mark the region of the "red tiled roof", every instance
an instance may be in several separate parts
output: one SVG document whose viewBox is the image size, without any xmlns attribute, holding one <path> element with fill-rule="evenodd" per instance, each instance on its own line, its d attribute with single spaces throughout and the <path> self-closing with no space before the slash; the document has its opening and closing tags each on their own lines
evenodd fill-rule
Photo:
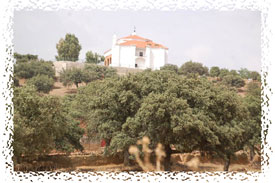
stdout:
<svg viewBox="0 0 275 183">
<path fill-rule="evenodd" d="M 117 40 L 130 39 L 129 41 L 126 41 L 119 44 L 119 45 L 126 46 L 136 46 L 138 48 L 146 48 L 147 46 L 153 48 L 159 48 L 168 49 L 168 48 L 160 44 L 154 43 L 152 40 L 148 39 L 135 35 L 131 35 L 124 37 Z M 109 51 L 111 50 L 107 50 L 107 51 L 103 53 L 105 54 Z"/>
<path fill-rule="evenodd" d="M 147 41 L 152 41 L 150 40 L 136 35 L 131 35 L 127 36 L 119 39 L 135 39 Z"/>
<path fill-rule="evenodd" d="M 131 40 L 120 44 L 118 45 L 129 46 L 135 46 L 139 48 L 146 48 L 146 46 L 153 48 L 161 48 L 168 49 L 168 48 L 160 44 L 155 43 L 151 41 L 141 41 Z"/>
</svg>

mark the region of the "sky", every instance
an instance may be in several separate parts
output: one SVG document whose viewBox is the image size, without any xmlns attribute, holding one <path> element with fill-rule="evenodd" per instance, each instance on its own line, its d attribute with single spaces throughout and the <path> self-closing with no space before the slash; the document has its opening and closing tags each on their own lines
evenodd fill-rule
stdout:
<svg viewBox="0 0 275 183">
<path fill-rule="evenodd" d="M 85 60 L 85 55 L 87 51 L 92 51 L 101 54 L 111 48 L 113 35 L 116 34 L 118 38 L 130 35 L 136 26 L 136 31 L 137 35 L 150 39 L 169 48 L 168 55 L 168 63 L 180 66 L 186 62 L 191 60 L 195 62 L 199 62 L 208 67 L 217 66 L 222 68 L 235 69 L 245 68 L 252 70 L 260 71 L 261 67 L 261 19 L 259 11 L 240 10 L 232 11 L 190 11 L 186 10 L 170 11 L 131 11 L 127 10 L 109 11 L 98 10 L 88 11 L 76 11 L 68 10 L 52 11 L 36 10 L 34 11 L 16 11 L 14 15 L 14 40 L 13 40 L 15 51 L 22 54 L 34 54 L 45 60 L 54 60 L 57 54 L 56 45 L 60 39 L 65 37 L 66 33 L 71 33 L 76 35 L 82 47 L 79 58 L 81 60 Z"/>
</svg>

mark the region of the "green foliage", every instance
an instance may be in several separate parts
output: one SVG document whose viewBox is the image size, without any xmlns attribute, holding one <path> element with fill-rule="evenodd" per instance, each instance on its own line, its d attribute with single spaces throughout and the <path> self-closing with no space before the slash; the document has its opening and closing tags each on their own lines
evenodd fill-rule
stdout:
<svg viewBox="0 0 275 183">
<path fill-rule="evenodd" d="M 83 81 L 87 84 L 88 83 L 92 81 L 99 80 L 101 80 L 105 78 L 109 78 L 117 76 L 116 70 L 114 68 L 103 66 L 101 66 L 93 64 L 86 64 L 84 68 L 83 72 L 85 76 Z"/>
<path fill-rule="evenodd" d="M 228 69 L 223 68 L 219 70 L 221 71 L 220 72 L 219 77 L 222 78 L 228 75 L 230 74 L 228 73 L 230 73 Z"/>
<path fill-rule="evenodd" d="M 19 81 L 18 77 L 14 76 L 12 77 L 13 81 L 13 86 L 16 87 L 21 86 L 19 85 Z"/>
<path fill-rule="evenodd" d="M 220 74 L 220 68 L 216 66 L 212 67 L 211 66 L 210 72 L 210 76 L 213 77 L 218 77 Z"/>
<path fill-rule="evenodd" d="M 81 46 L 77 37 L 73 34 L 69 34 L 67 33 L 65 37 L 65 39 L 61 38 L 56 46 L 58 54 L 58 56 L 56 56 L 56 60 L 59 61 L 77 61 L 78 59 L 81 48 Z"/>
<path fill-rule="evenodd" d="M 16 58 L 16 63 L 23 62 L 33 61 L 37 61 L 38 59 L 38 55 L 26 54 L 20 54 L 15 52 L 14 55 L 15 60 Z"/>
<path fill-rule="evenodd" d="M 238 72 L 235 70 L 230 70 L 229 74 L 235 76 L 239 76 Z"/>
<path fill-rule="evenodd" d="M 70 68 L 72 69 L 68 69 L 64 70 L 64 68 L 60 74 L 60 80 L 64 86 L 72 86 L 70 85 L 75 84 L 77 88 L 78 87 L 80 83 L 84 81 L 85 77 L 85 75 L 83 73 L 82 69 L 78 68 Z"/>
<path fill-rule="evenodd" d="M 234 75 L 230 74 L 225 76 L 222 78 L 222 83 L 228 86 L 239 88 L 244 86 L 245 85 L 245 81 L 238 75 Z"/>
<path fill-rule="evenodd" d="M 260 96 L 261 94 L 261 92 L 260 83 L 253 81 L 255 82 L 249 82 L 246 87 L 247 87 L 247 94 L 249 95 L 256 96 Z"/>
<path fill-rule="evenodd" d="M 171 71 L 177 73 L 178 73 L 179 68 L 177 67 L 179 66 L 171 64 L 167 64 L 165 65 L 159 69 L 162 70 L 166 70 Z"/>
<path fill-rule="evenodd" d="M 97 134 L 107 142 L 107 149 L 111 152 L 115 153 L 120 150 L 127 151 L 128 147 L 142 137 L 146 135 L 151 139 L 153 145 L 160 141 L 164 145 L 167 153 L 169 153 L 170 145 L 173 144 L 179 150 L 183 152 L 189 152 L 193 150 L 202 150 L 215 152 L 221 157 L 226 158 L 231 156 L 235 152 L 241 149 L 247 140 L 246 124 L 247 120 L 248 112 L 241 99 L 236 93 L 223 86 L 216 85 L 204 78 L 194 77 L 183 77 L 170 71 L 148 71 L 117 78 L 112 78 L 90 83 L 86 87 L 82 87 L 77 94 L 76 99 L 78 104 L 76 108 L 88 124 L 88 129 L 90 134 Z"/>
<path fill-rule="evenodd" d="M 247 140 L 247 145 L 256 145 L 261 143 L 261 91 L 259 83 L 255 82 L 250 82 L 247 86 L 247 94 L 244 99 L 244 103 L 248 109 L 249 113 L 249 125 L 247 125 L 247 127 L 250 133 L 248 134 L 249 138 L 248 142 Z"/>
<path fill-rule="evenodd" d="M 50 93 L 48 92 L 53 88 L 54 84 L 54 79 L 46 75 L 38 75 L 36 76 L 35 76 L 28 80 L 27 83 L 29 85 L 34 85 L 37 90 L 37 91 L 46 93 Z"/>
<path fill-rule="evenodd" d="M 201 63 L 189 61 L 189 62 L 184 63 L 181 67 L 180 66 L 179 72 L 184 75 L 193 74 L 204 75 L 208 75 L 208 68 L 203 66 Z"/>
<path fill-rule="evenodd" d="M 87 84 L 88 83 L 97 80 L 101 80 L 105 78 L 116 77 L 117 75 L 116 70 L 112 68 L 93 64 L 86 64 L 84 68 L 85 69 L 75 68 L 64 70 L 60 73 L 60 80 L 63 84 L 65 86 L 69 86 L 73 84 L 75 84 L 78 88 L 78 84 L 84 82 Z"/>
<path fill-rule="evenodd" d="M 76 112 L 73 107 L 75 104 L 75 95 L 67 95 L 62 98 L 62 108 L 66 114 L 67 122 L 65 137 L 66 138 L 62 137 L 55 140 L 56 148 L 66 152 L 71 152 L 75 149 L 81 150 L 82 152 L 83 148 L 82 145 L 80 143 L 80 137 L 81 139 L 84 133 L 84 129 L 83 129 L 79 127 L 80 124 L 81 123 L 75 120 L 77 117 L 78 116 Z"/>
<path fill-rule="evenodd" d="M 102 56 L 96 53 L 91 52 L 93 51 L 90 51 L 86 52 L 86 62 L 89 63 L 97 64 L 101 62 L 104 62 L 104 58 L 105 60 L 104 56 Z"/>
<path fill-rule="evenodd" d="M 245 68 L 242 68 L 238 71 L 240 75 L 243 79 L 249 79 L 250 77 L 250 71 L 249 70 Z"/>
<path fill-rule="evenodd" d="M 253 70 L 250 74 L 251 79 L 255 81 L 259 81 L 260 83 L 261 79 L 261 76 L 258 72 L 254 71 Z"/>
<path fill-rule="evenodd" d="M 19 78 L 23 78 L 28 79 L 38 75 L 46 75 L 49 77 L 54 78 L 55 76 L 55 70 L 54 70 L 52 62 L 40 61 L 30 61 L 26 62 L 20 62 L 15 64 L 14 69 L 14 75 L 18 77 Z"/>
<path fill-rule="evenodd" d="M 50 96 L 45 96 L 38 94 L 33 86 L 25 86 L 23 87 L 18 87 L 14 89 L 14 96 L 13 100 L 14 106 L 14 133 L 13 140 L 14 157 L 18 160 L 23 156 L 33 159 L 38 156 L 45 155 L 55 148 L 63 150 L 70 150 L 62 147 L 69 146 L 75 149 L 80 148 L 79 138 L 83 132 L 79 128 L 76 123 L 68 118 L 68 113 L 63 108 L 62 102 L 59 98 Z"/>
</svg>

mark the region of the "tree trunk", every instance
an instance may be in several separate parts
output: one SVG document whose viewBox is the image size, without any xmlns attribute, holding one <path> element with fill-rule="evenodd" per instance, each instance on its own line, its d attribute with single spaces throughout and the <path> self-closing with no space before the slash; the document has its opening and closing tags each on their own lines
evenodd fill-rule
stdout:
<svg viewBox="0 0 275 183">
<path fill-rule="evenodd" d="M 109 152 L 108 148 L 110 144 L 111 139 L 110 141 L 110 139 L 104 139 L 106 143 L 105 142 L 105 146 L 103 154 L 104 156 L 108 156 L 109 154 L 109 153 L 108 150 Z"/>
<path fill-rule="evenodd" d="M 224 167 L 224 171 L 228 171 L 229 169 L 230 162 L 231 158 L 230 160 L 230 155 L 227 155 L 227 158 L 225 160 Z"/>
<path fill-rule="evenodd" d="M 75 83 L 75 84 L 78 89 L 78 83 Z"/>
<path fill-rule="evenodd" d="M 124 163 L 123 161 L 124 166 L 129 166 L 130 164 L 129 158 L 129 154 L 128 150 L 124 150 Z"/>
<path fill-rule="evenodd" d="M 171 166 L 170 161 L 172 152 L 172 148 L 171 150 L 170 145 L 165 145 L 165 149 L 166 157 L 164 159 L 164 170 L 167 171 L 171 171 Z"/>
<path fill-rule="evenodd" d="M 254 146 L 252 145 L 249 147 L 250 151 L 250 161 L 252 161 L 255 155 Z"/>
</svg>

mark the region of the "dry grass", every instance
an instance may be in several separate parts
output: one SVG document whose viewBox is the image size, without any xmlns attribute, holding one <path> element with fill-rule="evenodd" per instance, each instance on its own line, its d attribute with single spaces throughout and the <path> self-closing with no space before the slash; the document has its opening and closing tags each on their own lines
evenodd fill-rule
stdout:
<svg viewBox="0 0 275 183">
<path fill-rule="evenodd" d="M 77 89 L 75 85 L 65 87 L 61 82 L 56 82 L 54 83 L 54 87 L 49 93 L 50 95 L 59 96 L 64 96 L 68 94 L 76 93 L 77 91 Z M 80 85 L 81 86 L 84 84 Z"/>
</svg>

